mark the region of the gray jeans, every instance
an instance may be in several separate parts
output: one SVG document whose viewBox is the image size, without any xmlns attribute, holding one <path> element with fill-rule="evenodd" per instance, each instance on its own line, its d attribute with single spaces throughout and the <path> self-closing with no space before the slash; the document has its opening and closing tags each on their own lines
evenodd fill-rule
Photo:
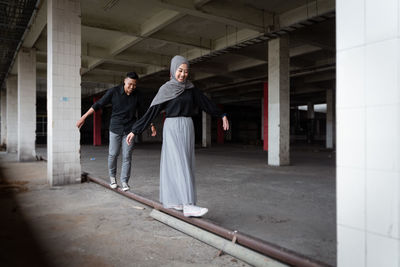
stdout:
<svg viewBox="0 0 400 267">
<path fill-rule="evenodd" d="M 122 162 L 121 173 L 120 178 L 121 182 L 125 182 L 128 183 L 130 176 L 131 170 L 132 150 L 133 152 L 134 141 L 129 145 L 126 144 L 126 139 L 127 135 L 119 135 L 114 133 L 110 131 L 109 140 L 109 152 L 108 161 L 109 177 L 116 177 L 117 167 L 117 162 L 121 146 L 122 146 Z"/>
</svg>

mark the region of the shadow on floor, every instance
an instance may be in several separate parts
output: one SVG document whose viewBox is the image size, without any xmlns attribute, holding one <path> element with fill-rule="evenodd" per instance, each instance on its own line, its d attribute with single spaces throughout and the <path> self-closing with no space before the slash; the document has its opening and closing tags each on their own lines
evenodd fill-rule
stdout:
<svg viewBox="0 0 400 267">
<path fill-rule="evenodd" d="M 42 249 L 40 244 L 35 237 L 32 230 L 23 214 L 20 209 L 16 198 L 16 194 L 27 190 L 23 182 L 9 182 L 0 168 L 0 211 L 1 215 L 0 224 L 0 266 L 42 266 L 44 267 L 51 266 Z"/>
</svg>

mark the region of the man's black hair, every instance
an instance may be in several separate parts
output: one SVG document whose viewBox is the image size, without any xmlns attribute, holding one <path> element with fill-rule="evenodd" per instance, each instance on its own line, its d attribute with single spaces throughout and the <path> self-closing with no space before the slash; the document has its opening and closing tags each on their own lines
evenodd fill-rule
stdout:
<svg viewBox="0 0 400 267">
<path fill-rule="evenodd" d="M 139 77 L 136 72 L 129 72 L 127 73 L 125 78 L 129 78 L 137 80 L 139 79 Z"/>
</svg>

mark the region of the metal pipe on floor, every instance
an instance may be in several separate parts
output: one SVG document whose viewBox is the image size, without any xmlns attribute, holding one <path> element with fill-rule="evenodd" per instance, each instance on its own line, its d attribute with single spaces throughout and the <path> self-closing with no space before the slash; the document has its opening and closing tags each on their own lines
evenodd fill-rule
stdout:
<svg viewBox="0 0 400 267">
<path fill-rule="evenodd" d="M 159 221 L 167 225 L 199 240 L 214 247 L 223 251 L 243 261 L 248 263 L 253 266 L 278 267 L 287 267 L 288 265 L 282 263 L 271 258 L 244 247 L 231 241 L 195 226 L 185 222 L 179 219 L 154 209 L 150 212 L 150 216 Z"/>
<path fill-rule="evenodd" d="M 241 245 L 292 266 L 316 267 L 329 266 L 328 264 L 311 259 L 282 247 L 272 244 L 257 238 L 224 228 L 204 219 L 185 217 L 182 212 L 171 209 L 164 208 L 162 204 L 148 199 L 128 191 L 126 192 L 122 191 L 119 187 L 116 189 L 111 189 L 109 185 L 105 180 L 91 176 L 84 172 L 82 181 L 87 180 L 94 182 L 123 195 L 129 198 L 137 201 L 180 219 L 191 224 L 216 234 L 229 240 L 236 238 L 236 242 Z"/>
</svg>

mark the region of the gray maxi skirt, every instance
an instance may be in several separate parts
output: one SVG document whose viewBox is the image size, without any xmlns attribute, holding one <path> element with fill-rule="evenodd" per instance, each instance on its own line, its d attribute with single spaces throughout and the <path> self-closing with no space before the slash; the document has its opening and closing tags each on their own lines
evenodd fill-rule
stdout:
<svg viewBox="0 0 400 267">
<path fill-rule="evenodd" d="M 193 121 L 191 117 L 174 117 L 170 118 L 166 118 L 164 123 L 162 148 L 160 164 L 160 201 L 166 209 L 177 205 L 196 204 L 196 193 L 194 171 L 195 157 L 194 153 L 195 137 Z"/>
</svg>

